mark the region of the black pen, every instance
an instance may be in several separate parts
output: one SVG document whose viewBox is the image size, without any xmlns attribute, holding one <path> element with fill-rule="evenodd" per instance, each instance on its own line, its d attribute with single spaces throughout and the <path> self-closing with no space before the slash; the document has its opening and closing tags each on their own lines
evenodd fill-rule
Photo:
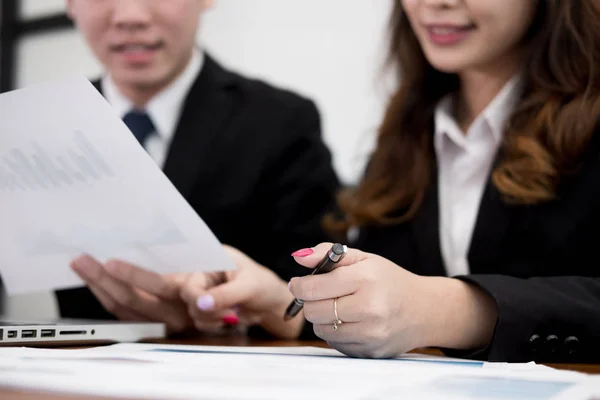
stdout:
<svg viewBox="0 0 600 400">
<path fill-rule="evenodd" d="M 325 256 L 313 270 L 312 275 L 327 273 L 334 269 L 336 264 L 342 260 L 348 251 L 347 246 L 342 244 L 336 243 L 331 248 Z M 296 316 L 303 307 L 304 301 L 300 299 L 294 299 L 287 308 L 284 316 L 284 320 L 289 320 Z"/>
</svg>

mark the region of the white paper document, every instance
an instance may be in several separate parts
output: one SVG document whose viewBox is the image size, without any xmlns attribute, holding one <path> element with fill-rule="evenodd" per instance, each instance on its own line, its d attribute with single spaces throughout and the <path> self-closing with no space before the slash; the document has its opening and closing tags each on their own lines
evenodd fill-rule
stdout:
<svg viewBox="0 0 600 400">
<path fill-rule="evenodd" d="M 475 399 L 514 400 L 518 399 L 539 400 L 586 400 L 600 389 L 599 378 L 578 373 L 556 370 L 534 364 L 485 363 L 474 361 L 410 354 L 396 359 L 376 360 L 349 358 L 334 350 L 308 347 L 227 347 L 138 344 L 116 344 L 118 345 L 82 350 L 59 350 L 12 348 L 0 349 L 0 386 L 115 397 L 139 398 L 200 399 L 345 399 Z"/>
<path fill-rule="evenodd" d="M 10 92 L 0 95 L 0 222 L 0 273 L 9 294 L 67 288 L 81 285 L 80 279 L 69 269 L 69 262 L 84 252 L 104 261 L 110 258 L 122 259 L 160 273 L 229 270 L 235 267 L 212 232 L 179 193 L 96 89 L 83 77 Z"/>
</svg>

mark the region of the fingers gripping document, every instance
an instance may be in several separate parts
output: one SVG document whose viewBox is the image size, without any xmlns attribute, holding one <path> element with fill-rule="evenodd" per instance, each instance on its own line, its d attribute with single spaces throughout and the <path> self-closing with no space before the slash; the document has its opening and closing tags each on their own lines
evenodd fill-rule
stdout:
<svg viewBox="0 0 600 400">
<path fill-rule="evenodd" d="M 235 268 L 213 234 L 153 161 L 98 91 L 84 78 L 76 78 L 7 93 L 0 95 L 0 222 L 0 273 L 9 294 L 58 289 L 81 286 L 82 282 L 69 267 L 70 262 L 83 252 L 103 261 L 110 258 L 119 258 L 160 273 L 199 271 L 223 271 Z"/>
</svg>

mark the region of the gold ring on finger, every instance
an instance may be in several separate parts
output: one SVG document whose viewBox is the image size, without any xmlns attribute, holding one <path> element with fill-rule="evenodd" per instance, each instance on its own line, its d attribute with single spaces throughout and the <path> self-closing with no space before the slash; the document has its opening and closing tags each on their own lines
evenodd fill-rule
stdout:
<svg viewBox="0 0 600 400">
<path fill-rule="evenodd" d="M 337 331 L 339 327 L 343 322 L 344 321 L 340 320 L 338 316 L 337 303 L 338 298 L 336 297 L 333 302 L 334 314 L 335 319 L 333 323 L 333 330 L 336 331 Z"/>
</svg>

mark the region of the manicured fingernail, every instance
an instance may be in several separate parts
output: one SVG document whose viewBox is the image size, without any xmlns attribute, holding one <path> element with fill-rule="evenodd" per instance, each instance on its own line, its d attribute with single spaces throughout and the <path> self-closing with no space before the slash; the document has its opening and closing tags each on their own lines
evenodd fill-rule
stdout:
<svg viewBox="0 0 600 400">
<path fill-rule="evenodd" d="M 314 250 L 311 248 L 306 248 L 298 250 L 291 254 L 293 258 L 294 257 L 305 257 L 310 255 L 314 253 Z"/>
<path fill-rule="evenodd" d="M 196 304 L 199 309 L 205 311 L 211 310 L 214 307 L 215 301 L 213 296 L 209 294 L 204 294 L 206 295 L 199 296 L 197 299 Z"/>
<path fill-rule="evenodd" d="M 223 317 L 222 321 L 227 325 L 237 325 L 239 322 L 239 318 L 235 315 L 227 315 Z"/>
</svg>

